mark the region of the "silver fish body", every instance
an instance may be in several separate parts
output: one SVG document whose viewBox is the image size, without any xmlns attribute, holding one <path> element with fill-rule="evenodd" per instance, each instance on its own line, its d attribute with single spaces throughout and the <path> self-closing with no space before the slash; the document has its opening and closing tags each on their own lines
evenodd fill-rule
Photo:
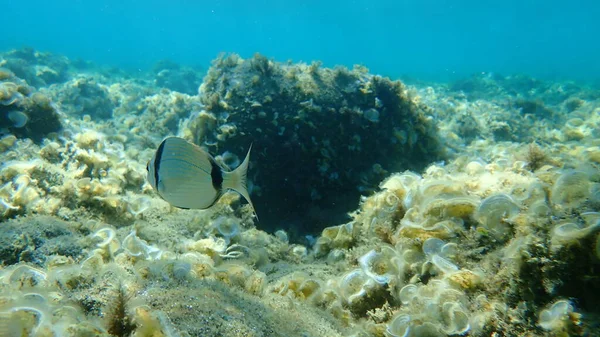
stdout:
<svg viewBox="0 0 600 337">
<path fill-rule="evenodd" d="M 250 148 L 242 164 L 232 171 L 228 171 L 219 165 L 211 155 L 198 146 L 178 137 L 167 137 L 159 146 L 157 150 L 147 165 L 147 179 L 150 184 L 158 193 L 160 197 L 175 207 L 189 209 L 205 209 L 214 205 L 223 193 L 229 189 L 234 190 L 243 196 L 254 210 L 246 186 L 246 176 L 249 162 Z"/>
</svg>

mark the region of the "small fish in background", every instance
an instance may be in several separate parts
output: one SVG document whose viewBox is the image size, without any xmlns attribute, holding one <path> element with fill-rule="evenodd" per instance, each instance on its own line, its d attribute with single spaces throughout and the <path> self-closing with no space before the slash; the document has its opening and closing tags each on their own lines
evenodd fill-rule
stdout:
<svg viewBox="0 0 600 337">
<path fill-rule="evenodd" d="M 228 171 L 219 165 L 211 155 L 198 146 L 178 137 L 169 137 L 164 139 L 147 165 L 147 178 L 152 187 L 157 191 L 160 197 L 175 207 L 187 209 L 206 209 L 213 206 L 223 193 L 229 189 L 234 190 L 243 196 L 257 215 L 249 196 L 246 185 L 246 178 L 251 146 L 243 162 L 234 171 Z"/>
</svg>

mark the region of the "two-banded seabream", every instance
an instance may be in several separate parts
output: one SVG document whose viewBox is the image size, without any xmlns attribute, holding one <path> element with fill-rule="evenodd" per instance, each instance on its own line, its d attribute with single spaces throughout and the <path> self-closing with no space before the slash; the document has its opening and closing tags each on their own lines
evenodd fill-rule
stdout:
<svg viewBox="0 0 600 337">
<path fill-rule="evenodd" d="M 233 171 L 228 171 L 218 164 L 211 155 L 198 146 L 178 137 L 168 137 L 162 141 L 156 152 L 147 165 L 147 178 L 152 187 L 157 191 L 160 197 L 175 207 L 187 209 L 205 209 L 214 205 L 224 192 L 230 189 L 234 190 L 243 196 L 254 210 L 246 185 L 246 178 L 251 146 L 242 164 Z"/>
</svg>

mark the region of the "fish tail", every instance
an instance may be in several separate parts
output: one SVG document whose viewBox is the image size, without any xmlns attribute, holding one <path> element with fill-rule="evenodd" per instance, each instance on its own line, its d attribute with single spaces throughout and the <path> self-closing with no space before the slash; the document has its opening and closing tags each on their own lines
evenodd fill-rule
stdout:
<svg viewBox="0 0 600 337">
<path fill-rule="evenodd" d="M 258 221 L 258 217 L 249 195 L 247 188 L 247 173 L 252 145 L 251 144 L 244 161 L 236 169 L 230 172 L 224 172 L 223 181 L 223 188 L 228 189 L 226 188 L 232 189 L 241 194 L 251 206 L 254 213 Z"/>
</svg>

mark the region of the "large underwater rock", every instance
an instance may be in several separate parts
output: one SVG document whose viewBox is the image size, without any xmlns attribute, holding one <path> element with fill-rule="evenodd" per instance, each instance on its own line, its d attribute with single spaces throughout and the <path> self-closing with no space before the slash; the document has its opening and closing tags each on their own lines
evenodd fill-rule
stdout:
<svg viewBox="0 0 600 337">
<path fill-rule="evenodd" d="M 0 136 L 4 133 L 10 133 L 19 138 L 29 138 L 36 142 L 40 142 L 49 134 L 61 130 L 62 125 L 58 111 L 50 98 L 45 94 L 36 90 L 9 70 L 0 68 Z"/>
<path fill-rule="evenodd" d="M 319 63 L 307 64 L 276 63 L 260 55 L 245 60 L 234 54 L 214 61 L 199 91 L 204 110 L 191 116 L 182 126 L 180 133 L 189 140 L 207 147 L 212 154 L 224 153 L 218 159 L 235 168 L 253 143 L 249 175 L 251 194 L 263 228 L 270 230 L 285 228 L 293 234 L 299 226 L 303 232 L 314 232 L 331 223 L 346 221 L 348 212 L 356 208 L 361 195 L 368 194 L 392 171 L 420 170 L 426 165 L 443 157 L 443 152 L 433 119 L 427 116 L 427 108 L 408 95 L 406 88 L 401 82 L 369 74 L 366 68 L 357 66 L 352 71 L 342 67 L 322 68 Z"/>
<path fill-rule="evenodd" d="M 76 116 L 79 118 L 85 115 L 89 115 L 94 120 L 107 120 L 113 117 L 113 111 L 116 107 L 111 99 L 108 86 L 102 83 L 92 76 L 86 75 L 77 75 L 67 82 L 56 86 L 52 92 L 55 99 L 65 113 L 71 116 Z"/>
</svg>

